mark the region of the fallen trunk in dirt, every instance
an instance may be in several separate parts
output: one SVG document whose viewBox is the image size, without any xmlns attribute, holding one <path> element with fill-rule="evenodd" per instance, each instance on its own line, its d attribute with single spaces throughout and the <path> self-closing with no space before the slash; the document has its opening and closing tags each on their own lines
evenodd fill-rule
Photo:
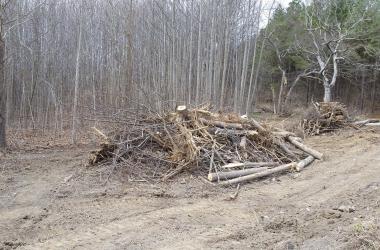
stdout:
<svg viewBox="0 0 380 250">
<path fill-rule="evenodd" d="M 162 179 L 166 180 L 185 170 L 204 175 L 208 175 L 210 181 L 218 181 L 222 185 L 239 183 L 291 170 L 301 170 L 315 159 L 322 159 L 322 154 L 301 143 L 302 140 L 290 132 L 269 128 L 253 119 L 249 119 L 233 114 L 212 113 L 206 108 L 188 110 L 185 106 L 179 106 L 175 112 L 163 115 L 157 114 L 146 116 L 137 116 L 133 118 L 135 122 L 133 126 L 129 125 L 122 130 L 112 131 L 108 135 L 95 128 L 95 132 L 102 138 L 101 150 L 93 151 L 89 161 L 90 165 L 102 163 L 126 167 L 129 175 L 147 179 Z"/>
</svg>

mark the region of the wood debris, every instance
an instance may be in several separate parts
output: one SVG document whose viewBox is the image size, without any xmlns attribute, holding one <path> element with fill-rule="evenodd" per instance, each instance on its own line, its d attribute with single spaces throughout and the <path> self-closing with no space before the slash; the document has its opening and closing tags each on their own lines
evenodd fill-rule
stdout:
<svg viewBox="0 0 380 250">
<path fill-rule="evenodd" d="M 318 103 L 314 103 L 313 107 L 308 111 L 305 117 L 301 123 L 302 128 L 305 134 L 311 136 L 333 131 L 342 128 L 351 126 L 350 119 L 345 105 L 341 103 L 337 102 L 322 102 Z"/>
<path fill-rule="evenodd" d="M 301 139 L 290 132 L 269 128 L 253 119 L 233 114 L 212 113 L 208 108 L 189 109 L 185 106 L 178 106 L 175 112 L 163 115 L 157 114 L 141 117 L 134 117 L 135 122 L 133 126 L 128 126 L 123 130 L 107 134 L 97 129 L 93 129 L 103 140 L 100 150 L 92 152 L 89 161 L 90 165 L 107 162 L 126 166 L 129 174 L 151 179 L 167 180 L 184 171 L 189 171 L 205 176 L 211 181 L 225 185 L 236 184 L 291 170 L 301 170 L 315 159 L 322 159 L 322 154 L 303 144 Z"/>
</svg>

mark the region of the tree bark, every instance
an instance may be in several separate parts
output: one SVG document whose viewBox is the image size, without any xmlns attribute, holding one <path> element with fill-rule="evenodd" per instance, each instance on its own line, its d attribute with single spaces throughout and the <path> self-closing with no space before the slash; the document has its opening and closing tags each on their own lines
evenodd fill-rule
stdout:
<svg viewBox="0 0 380 250">
<path fill-rule="evenodd" d="M 240 163 L 241 162 L 237 163 L 230 163 L 221 167 L 224 169 L 238 168 L 240 167 L 249 168 L 253 168 L 270 167 L 274 167 L 279 165 L 279 163 L 275 162 L 246 162 Z"/>
<path fill-rule="evenodd" d="M 225 181 L 220 182 L 220 185 L 225 186 L 231 185 L 244 182 L 251 181 L 260 178 L 265 177 L 269 175 L 277 173 L 282 172 L 293 169 L 296 167 L 296 163 L 290 163 L 288 164 L 282 165 L 274 168 L 257 173 L 252 174 L 240 177 Z"/>
<path fill-rule="evenodd" d="M 227 11 L 226 16 L 226 24 L 225 31 L 224 44 L 223 63 L 223 69 L 221 85 L 220 98 L 219 106 L 221 110 L 224 108 L 224 96 L 226 81 L 227 74 L 227 70 L 229 51 L 229 21 L 228 17 L 229 11 Z"/>
<path fill-rule="evenodd" d="M 72 136 L 71 140 L 72 144 L 76 144 L 77 130 L 77 109 L 78 101 L 79 81 L 80 60 L 81 47 L 82 41 L 82 23 L 81 18 L 83 17 L 80 17 L 79 26 L 79 33 L 77 50 L 76 61 L 75 81 L 74 92 L 74 99 L 72 119 Z"/>
<path fill-rule="evenodd" d="M 310 148 L 303 144 L 298 141 L 297 140 L 295 137 L 291 136 L 287 137 L 287 138 L 289 141 L 290 142 L 298 148 L 312 156 L 316 158 L 317 159 L 321 160 L 323 156 L 323 154 L 315 150 Z"/>
<path fill-rule="evenodd" d="M 222 180 L 226 180 L 234 178 L 248 175 L 256 173 L 262 172 L 269 169 L 266 167 L 262 167 L 264 168 L 253 168 L 241 170 L 232 171 L 228 172 L 210 173 L 208 176 L 208 180 L 212 182 Z"/>
<path fill-rule="evenodd" d="M 312 163 L 315 159 L 313 156 L 308 156 L 308 157 L 301 161 L 297 163 L 296 168 L 296 170 L 299 172 L 300 171 Z"/>
<path fill-rule="evenodd" d="M 202 2 L 200 2 L 199 9 L 199 14 L 198 33 L 198 39 L 197 58 L 197 73 L 196 92 L 196 97 L 195 102 L 198 106 L 200 99 L 200 94 L 201 76 L 201 69 L 202 71 L 201 62 L 201 45 L 202 41 L 201 37 L 202 25 L 201 27 L 202 21 Z"/>
<path fill-rule="evenodd" d="M 325 84 L 324 87 L 324 102 L 331 102 L 332 100 L 332 95 L 331 86 L 329 84 Z"/>
<path fill-rule="evenodd" d="M 3 24 L 1 19 L 0 22 L 0 148 L 6 148 L 7 145 L 6 140 L 6 98 L 7 98 L 6 94 L 6 90 L 5 71 L 4 69 L 5 65 L 5 43 L 3 39 L 2 26 Z"/>
</svg>

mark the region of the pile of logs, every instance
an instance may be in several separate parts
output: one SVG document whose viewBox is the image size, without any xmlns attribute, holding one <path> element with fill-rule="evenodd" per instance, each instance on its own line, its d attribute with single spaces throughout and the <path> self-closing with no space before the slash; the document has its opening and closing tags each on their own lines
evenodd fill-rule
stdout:
<svg viewBox="0 0 380 250">
<path fill-rule="evenodd" d="M 152 174 L 146 178 L 157 178 L 166 180 L 183 171 L 189 171 L 203 175 L 208 175 L 208 181 L 217 182 L 221 185 L 230 185 L 254 180 L 275 174 L 291 171 L 300 171 L 317 159 L 322 159 L 323 155 L 315 150 L 305 145 L 295 134 L 275 128 L 270 128 L 257 122 L 256 120 L 232 114 L 212 113 L 206 107 L 190 110 L 185 106 L 178 106 L 175 112 L 163 115 L 155 114 L 141 118 L 134 117 L 134 122 L 118 132 L 112 131 L 113 136 L 108 136 L 95 128 L 95 132 L 103 139 L 100 150 L 92 152 L 90 159 L 90 165 L 101 163 L 110 164 L 120 164 L 127 167 L 130 175 L 136 174 L 141 178 L 143 172 Z"/>
<path fill-rule="evenodd" d="M 313 107 L 308 111 L 301 124 L 305 134 L 311 136 L 333 131 L 339 129 L 346 127 L 351 126 L 349 119 L 348 113 L 345 105 L 341 103 L 337 102 L 323 102 L 319 103 L 314 103 Z"/>
</svg>

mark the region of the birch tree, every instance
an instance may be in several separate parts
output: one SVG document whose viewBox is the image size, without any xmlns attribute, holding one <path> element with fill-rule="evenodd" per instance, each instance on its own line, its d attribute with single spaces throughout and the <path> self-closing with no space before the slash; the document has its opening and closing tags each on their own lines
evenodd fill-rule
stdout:
<svg viewBox="0 0 380 250">
<path fill-rule="evenodd" d="M 340 62 L 345 60 L 350 48 L 345 45 L 346 41 L 358 39 L 355 35 L 356 27 L 365 21 L 366 17 L 367 9 L 357 8 L 354 0 L 335 0 L 331 1 L 319 0 L 314 0 L 312 4 L 304 7 L 305 13 L 305 25 L 311 39 L 313 46 L 310 50 L 307 48 L 302 50 L 307 53 L 314 64 L 318 65 L 320 77 L 323 83 L 324 91 L 323 102 L 329 102 L 333 101 L 332 90 L 335 86 L 339 75 L 339 66 Z"/>
<path fill-rule="evenodd" d="M 77 113 L 79 89 L 80 66 L 80 60 L 82 44 L 82 17 L 80 14 L 79 18 L 78 39 L 78 43 L 76 55 L 75 71 L 74 92 L 73 112 L 72 117 L 72 144 L 75 144 L 77 140 L 77 132 L 78 118 Z M 82 13 L 83 1 L 80 6 L 80 13 Z"/>
<path fill-rule="evenodd" d="M 5 50 L 4 33 L 5 13 L 5 9 L 8 2 L 4 1 L 0 1 L 0 148 L 4 148 L 7 146 L 6 141 L 6 97 L 7 99 L 6 92 L 6 88 L 5 69 L 4 71 L 5 65 Z"/>
</svg>

